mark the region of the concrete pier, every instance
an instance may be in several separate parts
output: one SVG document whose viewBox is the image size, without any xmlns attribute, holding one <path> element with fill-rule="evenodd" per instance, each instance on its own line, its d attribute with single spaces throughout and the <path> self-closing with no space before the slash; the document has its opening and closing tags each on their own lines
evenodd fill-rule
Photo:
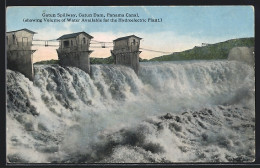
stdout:
<svg viewBox="0 0 260 168">
<path fill-rule="evenodd" d="M 89 48 L 90 42 L 93 37 L 88 34 L 84 32 L 79 32 L 77 33 L 67 34 L 60 37 L 56 40 L 59 40 L 60 42 L 59 48 L 57 50 L 59 60 L 59 64 L 62 66 L 70 66 L 77 67 L 81 69 L 87 73 L 90 73 L 90 62 L 89 55 L 94 51 L 89 50 Z"/>
<path fill-rule="evenodd" d="M 139 67 L 139 55 L 141 52 L 140 50 L 139 52 L 140 42 L 141 38 L 134 35 L 130 35 L 130 36 L 123 37 L 113 40 L 114 46 L 113 50 L 111 50 L 111 54 L 112 54 L 115 60 L 115 64 L 117 64 L 129 66 L 134 69 L 134 70 L 138 75 Z"/>
<path fill-rule="evenodd" d="M 89 55 L 90 55 L 92 51 L 80 51 L 68 52 L 57 50 L 59 60 L 59 64 L 62 66 L 69 66 L 76 67 L 80 69 L 81 69 L 87 73 L 90 73 L 90 62 Z"/>
<path fill-rule="evenodd" d="M 28 78 L 33 81 L 34 76 L 33 65 L 33 59 L 32 55 L 36 50 L 31 49 L 34 32 L 30 30 L 26 29 L 22 29 L 20 30 L 13 31 L 9 32 L 6 32 L 6 39 L 7 59 L 7 68 L 12 70 L 17 71 L 23 74 Z"/>
</svg>

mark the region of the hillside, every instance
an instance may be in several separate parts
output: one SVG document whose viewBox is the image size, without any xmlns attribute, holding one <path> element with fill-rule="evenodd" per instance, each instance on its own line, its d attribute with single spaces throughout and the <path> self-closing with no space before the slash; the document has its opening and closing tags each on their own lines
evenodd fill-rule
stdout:
<svg viewBox="0 0 260 168">
<path fill-rule="evenodd" d="M 233 39 L 226 41 L 214 44 L 210 44 L 206 46 L 197 47 L 193 47 L 195 48 L 180 52 L 176 52 L 172 54 L 168 55 L 165 55 L 158 57 L 153 58 L 148 61 L 166 61 L 183 60 L 206 59 L 206 60 L 215 59 L 227 59 L 229 51 L 234 47 L 246 46 L 249 47 L 254 47 L 255 40 L 252 36 L 252 38 L 247 38 Z"/>
<path fill-rule="evenodd" d="M 114 62 L 114 58 L 111 56 L 104 58 L 100 58 L 90 57 L 90 64 L 113 64 Z"/>
<path fill-rule="evenodd" d="M 90 64 L 112 64 L 114 61 L 112 56 L 105 58 L 100 58 L 90 57 Z M 33 63 L 37 65 L 38 64 L 58 64 L 58 61 L 60 60 L 56 60 L 52 59 L 53 60 L 38 61 L 40 62 Z"/>
<path fill-rule="evenodd" d="M 100 58 L 90 57 L 90 64 L 113 64 L 114 62 L 114 58 L 111 56 L 104 58 Z M 143 59 L 139 57 L 139 61 L 141 62 L 145 62 L 149 60 Z"/>
<path fill-rule="evenodd" d="M 57 60 L 51 59 L 53 60 L 48 60 L 36 62 L 33 64 L 37 64 L 35 65 L 40 64 L 58 64 L 58 60 Z"/>
<path fill-rule="evenodd" d="M 112 56 L 108 56 L 110 57 L 102 58 L 90 57 L 90 64 L 113 64 L 114 62 L 114 58 Z M 33 64 L 58 64 L 58 60 L 55 60 L 51 59 L 53 60 L 40 61 Z M 144 62 L 148 60 L 139 58 L 140 63 L 141 62 Z"/>
</svg>

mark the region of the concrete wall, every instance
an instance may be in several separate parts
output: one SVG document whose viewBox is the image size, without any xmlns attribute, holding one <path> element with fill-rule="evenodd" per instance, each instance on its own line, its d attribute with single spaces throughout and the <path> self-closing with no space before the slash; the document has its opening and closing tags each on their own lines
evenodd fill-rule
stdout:
<svg viewBox="0 0 260 168">
<path fill-rule="evenodd" d="M 87 73 L 90 73 L 90 61 L 89 56 L 91 52 L 92 51 L 86 51 L 68 52 L 64 52 L 57 50 L 59 60 L 59 64 L 62 66 L 69 66 L 76 67 L 81 69 Z"/>
<path fill-rule="evenodd" d="M 111 51 L 111 52 L 115 59 L 115 63 L 120 65 L 124 65 L 129 66 L 134 69 L 134 70 L 138 75 L 139 67 L 139 57 L 140 51 L 136 52 L 132 52 L 120 53 L 113 53 L 113 51 Z"/>
<path fill-rule="evenodd" d="M 17 71 L 23 74 L 32 81 L 33 81 L 34 77 L 33 64 L 32 53 L 33 52 L 29 50 L 25 51 L 14 51 L 10 50 L 8 51 L 7 52 L 7 68 L 12 70 Z"/>
<path fill-rule="evenodd" d="M 79 63 L 78 68 L 82 69 L 84 71 L 89 74 L 90 72 L 90 61 L 89 56 L 92 51 L 88 51 L 90 52 L 81 52 L 77 53 L 78 55 Z"/>
<path fill-rule="evenodd" d="M 134 70 L 136 73 L 137 75 L 139 71 L 139 65 L 140 67 L 139 62 L 139 57 L 140 51 L 136 52 L 132 52 L 131 55 L 131 66 Z"/>
<path fill-rule="evenodd" d="M 242 62 L 244 62 L 250 65 L 254 65 L 255 63 L 254 47 L 249 47 L 251 48 L 245 47 L 235 47 L 231 49 L 228 56 L 228 60 L 234 60 Z"/>
<path fill-rule="evenodd" d="M 92 40 L 87 37 L 89 36 L 85 36 L 82 32 L 82 34 L 79 34 L 77 37 L 78 44 L 80 48 L 80 50 L 88 51 L 89 50 L 90 40 Z M 86 42 L 84 45 L 83 38 L 85 38 Z"/>
<path fill-rule="evenodd" d="M 135 37 L 130 37 L 129 40 L 129 44 L 131 48 L 129 49 L 132 51 L 139 51 L 140 41 L 141 40 Z M 134 42 L 135 39 L 135 44 Z"/>
<path fill-rule="evenodd" d="M 16 71 L 20 72 L 25 75 L 25 76 L 31 80 L 33 80 L 34 76 L 33 67 L 33 59 L 32 54 L 35 50 L 31 50 L 33 36 L 34 35 L 26 31 L 22 30 L 23 31 L 11 32 L 6 33 L 6 37 L 7 43 L 6 45 L 7 49 L 7 68 Z"/>
<path fill-rule="evenodd" d="M 129 49 L 129 45 L 128 44 L 129 40 L 127 39 L 123 39 L 125 40 L 116 41 L 114 42 L 114 46 L 113 50 L 116 51 L 114 50 L 119 50 L 123 52 L 126 51 L 130 50 Z"/>
<path fill-rule="evenodd" d="M 87 73 L 90 73 L 90 63 L 89 56 L 92 51 L 87 51 L 69 52 L 64 52 L 57 50 L 59 60 L 59 64 L 62 66 L 69 66 L 76 67 L 81 69 Z"/>
</svg>

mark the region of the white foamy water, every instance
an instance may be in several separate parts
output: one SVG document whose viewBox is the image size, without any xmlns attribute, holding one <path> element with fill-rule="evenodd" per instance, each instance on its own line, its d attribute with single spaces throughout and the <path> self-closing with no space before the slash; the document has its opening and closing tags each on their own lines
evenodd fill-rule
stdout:
<svg viewBox="0 0 260 168">
<path fill-rule="evenodd" d="M 138 163 L 193 162 L 230 162 L 253 161 L 255 153 L 254 133 L 255 113 L 255 84 L 254 69 L 248 65 L 233 61 L 183 61 L 178 62 L 142 63 L 138 77 L 129 67 L 110 65 L 92 65 L 90 76 L 78 68 L 70 67 L 61 67 L 57 65 L 35 65 L 35 78 L 33 83 L 18 72 L 7 70 L 7 161 L 14 163 L 91 163 L 95 162 L 108 163 Z"/>
</svg>

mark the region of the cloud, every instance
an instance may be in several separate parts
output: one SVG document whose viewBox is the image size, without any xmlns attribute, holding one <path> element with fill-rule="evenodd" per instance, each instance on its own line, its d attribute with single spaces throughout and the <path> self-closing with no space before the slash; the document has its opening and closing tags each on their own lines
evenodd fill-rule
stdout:
<svg viewBox="0 0 260 168">
<path fill-rule="evenodd" d="M 154 19 L 155 17 L 151 14 L 147 8 L 143 6 L 142 8 L 146 14 Z"/>
<path fill-rule="evenodd" d="M 72 23 L 65 23 L 67 24 L 63 24 L 60 28 L 56 29 L 50 26 L 39 29 L 33 30 L 38 33 L 34 35 L 34 39 L 40 39 L 45 40 L 56 39 L 64 34 L 73 33 L 70 27 L 71 27 Z"/>
</svg>

